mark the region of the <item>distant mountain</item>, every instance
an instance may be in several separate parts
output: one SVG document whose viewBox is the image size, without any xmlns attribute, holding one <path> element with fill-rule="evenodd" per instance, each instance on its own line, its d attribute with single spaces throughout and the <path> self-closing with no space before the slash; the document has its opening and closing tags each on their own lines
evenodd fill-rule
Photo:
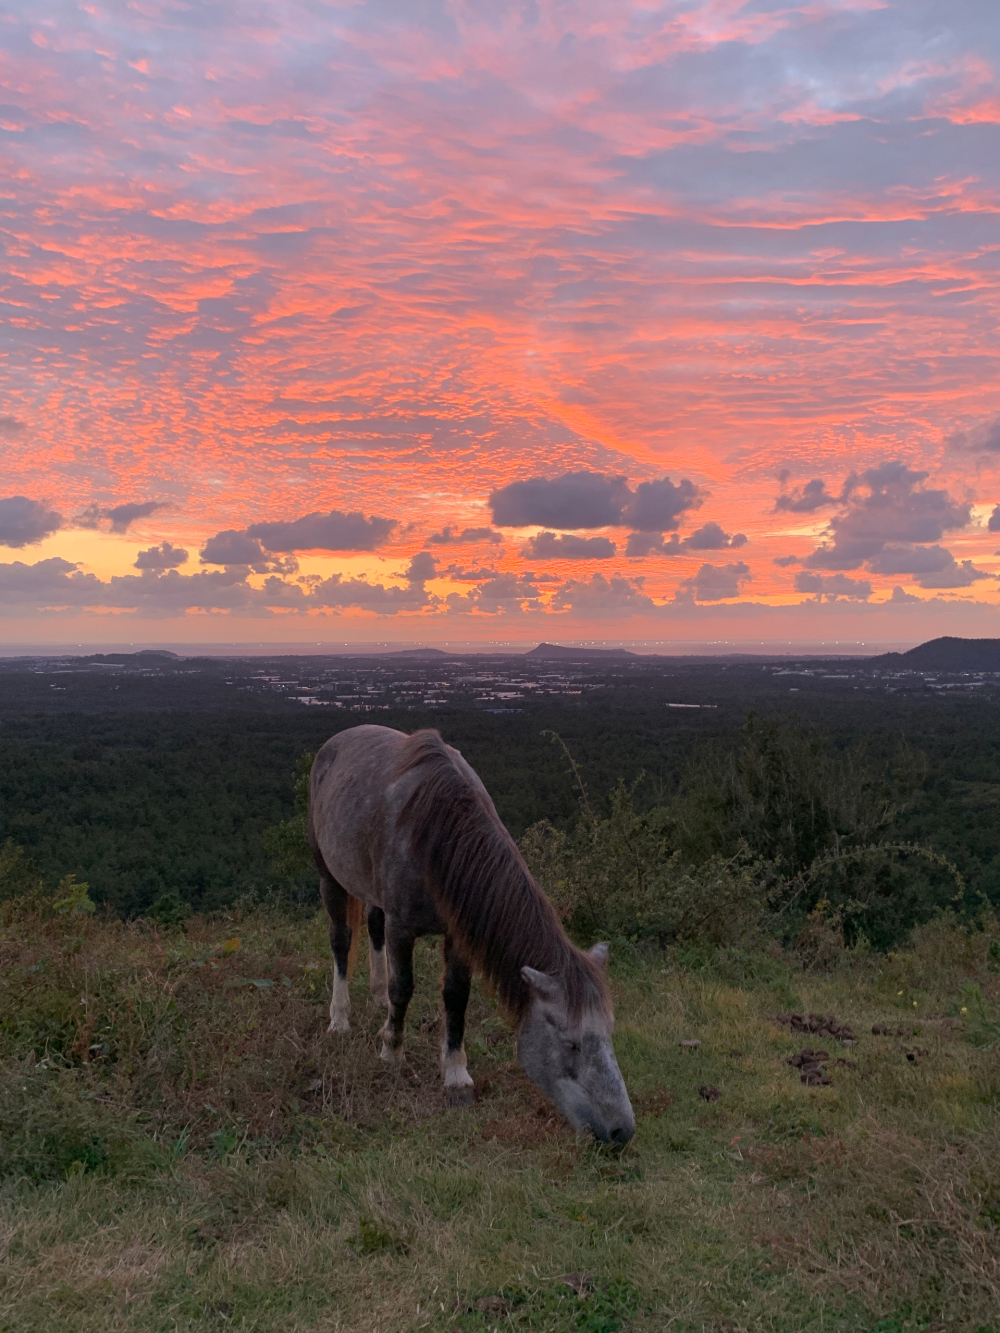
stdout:
<svg viewBox="0 0 1000 1333">
<path fill-rule="evenodd" d="M 913 670 L 973 671 L 1000 671 L 1000 639 L 967 639 L 945 636 L 927 642 L 902 653 L 888 653 L 876 658 L 869 659 L 869 662 Z"/>
<path fill-rule="evenodd" d="M 557 661 L 580 661 L 594 659 L 633 659 L 638 655 L 623 649 L 604 649 L 567 647 L 548 643 L 543 643 L 524 654 L 527 659 Z"/>
<path fill-rule="evenodd" d="M 147 649 L 129 653 L 122 652 L 105 654 L 99 653 L 82 656 L 77 660 L 85 662 L 128 665 L 126 664 L 151 664 L 158 660 L 182 661 L 180 655 L 169 650 L 155 650 Z"/>
<path fill-rule="evenodd" d="M 455 656 L 439 649 L 429 648 L 418 648 L 406 650 L 397 650 L 383 655 L 394 658 L 425 659 L 441 659 Z"/>
</svg>

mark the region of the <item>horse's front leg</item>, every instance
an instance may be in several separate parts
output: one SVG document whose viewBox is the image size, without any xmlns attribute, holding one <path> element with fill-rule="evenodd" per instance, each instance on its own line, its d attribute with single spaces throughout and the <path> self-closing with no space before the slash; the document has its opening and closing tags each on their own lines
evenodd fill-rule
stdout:
<svg viewBox="0 0 1000 1333">
<path fill-rule="evenodd" d="M 464 1040 L 466 1012 L 471 986 L 471 974 L 466 962 L 455 952 L 453 940 L 446 934 L 443 945 L 444 969 L 442 992 L 445 1019 L 441 1047 L 441 1066 L 446 1100 L 449 1105 L 472 1105 L 475 1100 L 474 1084 L 468 1072 Z"/>
<path fill-rule="evenodd" d="M 400 1064 L 403 1056 L 402 1050 L 406 1012 L 414 990 L 413 971 L 413 959 L 414 937 L 409 934 L 397 936 L 391 918 L 385 922 L 385 954 L 388 967 L 388 990 L 389 1010 L 388 1019 L 378 1034 L 382 1041 L 380 1058 L 390 1064 Z"/>
</svg>

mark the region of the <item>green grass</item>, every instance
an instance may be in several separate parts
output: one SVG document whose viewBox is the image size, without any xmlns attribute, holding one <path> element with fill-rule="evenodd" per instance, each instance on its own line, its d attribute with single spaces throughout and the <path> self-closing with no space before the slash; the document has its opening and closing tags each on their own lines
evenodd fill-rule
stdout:
<svg viewBox="0 0 1000 1333">
<path fill-rule="evenodd" d="M 635 1143 L 618 1158 L 578 1140 L 518 1070 L 510 1032 L 478 988 L 471 1006 L 468 1055 L 482 1098 L 473 1109 L 445 1109 L 436 1072 L 437 946 L 420 944 L 405 1069 L 395 1074 L 375 1058 L 379 1014 L 368 999 L 363 967 L 353 985 L 354 1029 L 346 1038 L 325 1033 L 329 956 L 322 921 L 260 912 L 190 920 L 186 935 L 111 921 L 11 919 L 0 933 L 0 1331 L 176 1331 L 535 1330 L 822 1333 L 1000 1330 L 1000 1050 L 988 1039 L 1000 1018 L 996 938 L 937 924 L 919 931 L 912 949 L 880 958 L 844 953 L 829 972 L 808 973 L 782 952 L 618 953 L 613 970 L 619 1059 L 639 1116 Z M 787 1008 L 833 1013 L 856 1029 L 857 1046 L 791 1032 L 773 1019 Z M 832 1086 L 804 1086 L 784 1057 L 806 1045 L 857 1063 L 832 1068 Z M 872 1036 L 874 1021 L 905 1029 L 902 1036 Z M 706 1083 L 721 1090 L 715 1103 L 696 1094 Z M 928 1052 L 908 1061 L 904 1046 Z"/>
</svg>

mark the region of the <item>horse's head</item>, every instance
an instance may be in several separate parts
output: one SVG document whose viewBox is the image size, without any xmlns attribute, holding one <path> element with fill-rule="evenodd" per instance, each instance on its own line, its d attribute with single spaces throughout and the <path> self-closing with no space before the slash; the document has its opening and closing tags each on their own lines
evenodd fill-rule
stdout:
<svg viewBox="0 0 1000 1333">
<path fill-rule="evenodd" d="M 601 1007 L 585 1010 L 579 1018 L 571 1019 L 563 986 L 555 977 L 525 966 L 520 973 L 530 989 L 531 1002 L 518 1031 L 518 1055 L 524 1070 L 578 1130 L 589 1130 L 598 1142 L 624 1146 L 635 1133 L 635 1118 L 612 1046 L 613 1015 Z M 607 956 L 607 944 L 597 944 L 590 955 L 603 964 Z"/>
</svg>

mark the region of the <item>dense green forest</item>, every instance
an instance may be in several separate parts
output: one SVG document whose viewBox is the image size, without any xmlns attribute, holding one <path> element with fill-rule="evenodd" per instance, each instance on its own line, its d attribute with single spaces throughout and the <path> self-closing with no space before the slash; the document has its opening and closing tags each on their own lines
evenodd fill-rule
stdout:
<svg viewBox="0 0 1000 1333">
<path fill-rule="evenodd" d="M 884 837 L 934 847 L 960 867 L 971 893 L 1000 903 L 1000 709 L 990 699 L 897 693 L 875 698 L 807 681 L 794 697 L 750 665 L 682 675 L 647 672 L 626 683 L 609 681 L 579 699 L 527 702 L 517 711 L 494 712 L 458 707 L 387 709 L 368 715 L 302 708 L 282 699 L 263 705 L 212 689 L 205 699 L 177 693 L 167 708 L 141 710 L 142 682 L 130 684 L 127 711 L 116 708 L 122 685 L 106 685 L 100 706 L 89 712 L 29 711 L 9 693 L 0 723 L 0 842 L 9 838 L 24 848 L 50 884 L 71 872 L 89 883 L 92 895 L 127 915 L 139 912 L 171 890 L 200 909 L 211 909 L 250 890 L 263 891 L 275 879 L 261 840 L 266 828 L 290 816 L 296 759 L 338 729 L 370 720 L 406 730 L 436 725 L 479 771 L 516 838 L 542 818 L 565 830 L 577 819 L 579 795 L 562 752 L 545 733 L 558 732 L 575 758 L 595 809 L 606 810 L 616 782 L 645 776 L 633 796 L 638 811 L 663 803 L 707 761 L 736 747 L 748 713 L 796 724 L 837 754 L 863 743 L 870 761 L 890 763 L 904 740 L 919 756 L 919 772 Z M 664 698 L 711 701 L 711 707 L 665 708 Z"/>
</svg>

